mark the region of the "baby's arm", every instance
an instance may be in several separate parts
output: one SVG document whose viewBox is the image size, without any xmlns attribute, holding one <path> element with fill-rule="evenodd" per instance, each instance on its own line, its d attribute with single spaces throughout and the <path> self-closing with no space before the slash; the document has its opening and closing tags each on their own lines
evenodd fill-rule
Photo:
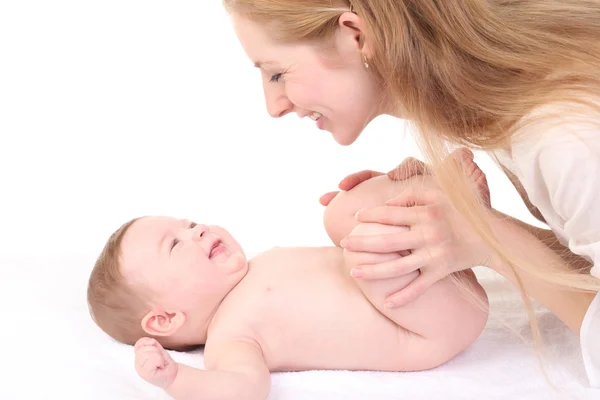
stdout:
<svg viewBox="0 0 600 400">
<path fill-rule="evenodd" d="M 241 400 L 263 400 L 267 398 L 270 390 L 270 374 L 260 350 L 257 346 L 244 341 L 230 341 L 215 343 L 205 348 L 205 362 L 207 370 L 198 369 L 182 364 L 176 363 L 156 340 L 143 337 L 136 345 L 136 370 L 141 377 L 150 383 L 163 389 L 176 400 L 198 399 Z"/>
</svg>

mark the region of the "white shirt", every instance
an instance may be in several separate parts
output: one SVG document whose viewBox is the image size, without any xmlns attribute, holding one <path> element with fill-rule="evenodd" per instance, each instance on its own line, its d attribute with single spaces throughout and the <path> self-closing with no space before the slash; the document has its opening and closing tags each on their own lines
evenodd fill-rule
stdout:
<svg viewBox="0 0 600 400">
<path fill-rule="evenodd" d="M 592 119 L 593 112 L 588 111 L 576 114 L 558 105 L 544 107 L 530 116 L 541 115 L 553 115 L 552 121 L 540 120 L 533 122 L 522 129 L 524 136 L 515 140 L 509 150 L 494 151 L 491 155 L 503 167 L 516 176 L 519 182 L 515 182 L 521 192 L 525 191 L 532 205 L 537 209 L 560 242 L 574 253 L 587 259 L 594 265 L 590 273 L 594 276 L 600 278 L 600 117 L 596 120 Z M 600 293 L 589 307 L 581 328 L 580 335 L 583 357 L 591 387 L 600 387 Z"/>
</svg>

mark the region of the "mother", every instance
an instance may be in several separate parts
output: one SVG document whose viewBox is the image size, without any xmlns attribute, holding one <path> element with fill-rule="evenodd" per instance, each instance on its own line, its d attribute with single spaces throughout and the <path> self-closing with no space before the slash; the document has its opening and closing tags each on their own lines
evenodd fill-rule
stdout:
<svg viewBox="0 0 600 400">
<path fill-rule="evenodd" d="M 402 165 L 398 175 L 432 173 L 439 182 L 440 191 L 424 191 L 417 188 L 390 201 L 387 206 L 363 211 L 356 216 L 359 221 L 409 226 L 411 230 L 393 235 L 347 237 L 342 245 L 349 251 L 384 253 L 410 251 L 409 255 L 391 264 L 367 266 L 353 272 L 356 279 L 379 279 L 402 275 L 420 269 L 421 275 L 411 285 L 386 299 L 389 307 L 405 305 L 447 274 L 483 264 L 505 276 L 527 294 L 545 305 L 576 333 L 580 334 L 591 385 L 600 385 L 600 278 L 600 26 L 600 0 L 471 0 L 459 1 L 419 0 L 224 0 L 244 49 L 262 75 L 268 111 L 275 118 L 291 112 L 314 119 L 320 129 L 330 130 L 338 144 L 351 145 L 371 120 L 381 114 L 389 114 L 411 121 L 430 164 L 426 166 L 410 161 Z M 451 144 L 488 151 L 504 169 L 533 214 L 552 229 L 543 231 L 498 213 L 471 188 L 459 156 L 471 156 L 466 152 L 450 153 Z M 339 188 L 346 190 L 378 173 L 366 170 L 343 180 Z M 336 193 L 322 197 L 325 206 Z"/>
</svg>

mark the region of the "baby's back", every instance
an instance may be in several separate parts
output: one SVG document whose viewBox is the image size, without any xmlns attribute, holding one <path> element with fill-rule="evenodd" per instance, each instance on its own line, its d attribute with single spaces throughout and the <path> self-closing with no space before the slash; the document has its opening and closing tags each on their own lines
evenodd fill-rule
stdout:
<svg viewBox="0 0 600 400">
<path fill-rule="evenodd" d="M 248 274 L 223 302 L 216 315 L 208 337 L 207 348 L 214 339 L 247 338 L 256 341 L 261 347 L 268 366 L 271 371 L 323 369 L 370 370 L 399 370 L 402 356 L 402 341 L 398 339 L 403 332 L 397 325 L 375 309 L 363 294 L 345 266 L 342 250 L 336 247 L 315 248 L 275 248 L 251 260 Z"/>
</svg>

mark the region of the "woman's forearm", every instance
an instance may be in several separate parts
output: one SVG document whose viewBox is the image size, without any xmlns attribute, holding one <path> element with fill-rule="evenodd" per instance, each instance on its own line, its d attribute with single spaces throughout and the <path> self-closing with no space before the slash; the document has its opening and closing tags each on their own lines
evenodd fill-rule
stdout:
<svg viewBox="0 0 600 400">
<path fill-rule="evenodd" d="M 520 259 L 531 264 L 544 265 L 565 271 L 575 269 L 575 264 L 579 265 L 583 260 L 569 252 L 565 252 L 566 248 L 558 243 L 557 239 L 551 240 L 551 232 L 528 225 L 518 220 L 496 211 L 492 219 L 492 228 L 500 243 Z M 546 282 L 520 269 L 519 276 L 528 295 L 544 305 L 578 335 L 585 314 L 595 294 L 570 290 Z M 494 257 L 488 266 L 517 285 L 517 278 L 510 266 L 501 260 Z"/>
<path fill-rule="evenodd" d="M 567 266 L 573 269 L 580 269 L 585 268 L 590 269 L 593 265 L 587 260 L 571 252 L 569 248 L 565 246 L 563 246 L 553 232 L 549 229 L 544 229 L 530 225 L 520 220 L 505 214 L 495 211 L 496 216 L 510 222 L 527 231 L 552 250 L 564 260 Z"/>
</svg>

